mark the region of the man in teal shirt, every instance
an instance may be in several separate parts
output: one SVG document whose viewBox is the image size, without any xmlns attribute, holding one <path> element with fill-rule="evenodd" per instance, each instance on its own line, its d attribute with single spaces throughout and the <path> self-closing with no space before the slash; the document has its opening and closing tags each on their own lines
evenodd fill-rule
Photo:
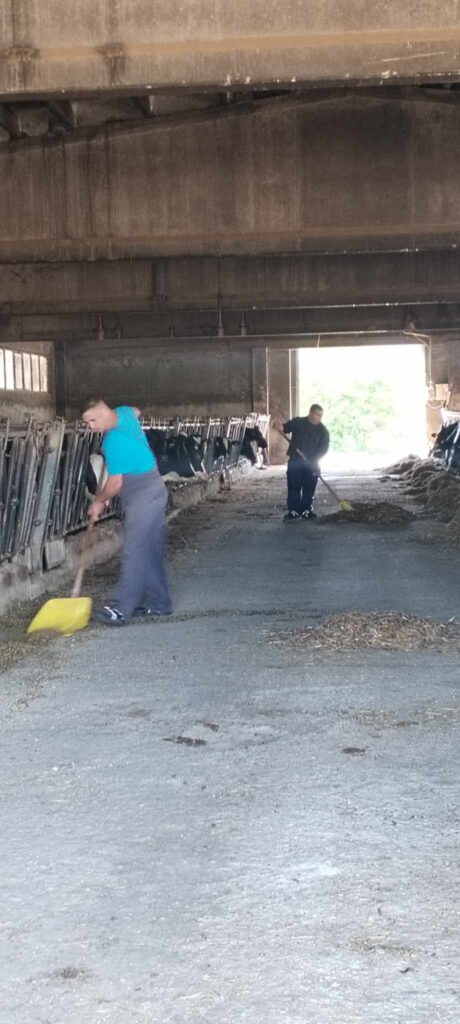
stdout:
<svg viewBox="0 0 460 1024">
<path fill-rule="evenodd" d="M 132 617 L 171 614 L 171 603 L 164 566 L 164 538 L 167 491 L 139 421 L 139 410 L 128 406 L 112 408 L 101 399 L 92 399 L 84 408 L 82 418 L 92 431 L 103 433 L 102 449 L 108 475 L 106 482 L 94 498 L 89 510 L 89 520 L 97 521 L 107 501 L 119 494 L 124 518 L 124 535 L 121 572 L 114 599 L 94 614 L 98 620 L 110 625 L 123 625 Z"/>
</svg>

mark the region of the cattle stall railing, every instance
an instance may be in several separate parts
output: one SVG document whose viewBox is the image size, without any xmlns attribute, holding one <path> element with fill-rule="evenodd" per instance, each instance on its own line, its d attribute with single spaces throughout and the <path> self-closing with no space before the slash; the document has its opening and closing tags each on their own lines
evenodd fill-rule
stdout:
<svg viewBox="0 0 460 1024">
<path fill-rule="evenodd" d="M 37 524 L 37 512 L 43 490 L 46 485 L 48 453 L 52 446 L 53 432 L 52 425 L 34 426 L 32 421 L 24 428 L 11 427 L 8 421 L 0 426 L 0 561 L 9 560 L 25 552 L 29 546 L 34 528 Z"/>
<path fill-rule="evenodd" d="M 242 417 L 212 418 L 176 418 L 168 421 L 154 417 L 143 420 L 143 427 L 156 456 L 160 470 L 165 476 L 174 471 L 179 475 L 192 476 L 198 472 L 203 471 L 210 475 L 217 474 L 224 475 L 238 465 L 241 459 L 245 430 L 257 424 L 266 433 L 268 427 L 269 417 L 253 413 Z M 189 468 L 184 472 L 184 462 L 190 462 Z"/>
<path fill-rule="evenodd" d="M 65 558 L 64 541 L 65 537 L 82 529 L 86 522 L 91 495 L 88 489 L 92 473 L 92 458 L 99 453 L 101 437 L 80 423 L 72 424 L 59 420 L 43 424 L 31 421 L 23 427 L 12 427 L 9 422 L 0 423 L 0 563 L 14 560 L 23 562 L 32 572 L 62 564 Z M 244 417 L 189 419 L 185 418 L 144 420 L 143 427 L 148 437 L 149 429 L 162 432 L 174 451 L 174 438 L 195 438 L 195 453 L 206 475 L 221 474 L 238 465 L 246 426 L 266 418 L 252 414 Z M 116 498 L 107 508 L 104 517 L 113 516 L 117 510 Z M 191 465 L 190 477 L 196 473 Z"/>
</svg>

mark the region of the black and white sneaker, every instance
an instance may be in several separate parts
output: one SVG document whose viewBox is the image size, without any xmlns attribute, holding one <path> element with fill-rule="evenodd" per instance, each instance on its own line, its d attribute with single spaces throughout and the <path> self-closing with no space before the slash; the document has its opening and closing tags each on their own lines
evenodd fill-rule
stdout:
<svg viewBox="0 0 460 1024">
<path fill-rule="evenodd" d="M 284 522 L 288 522 L 297 521 L 301 519 L 300 514 L 294 511 L 289 511 L 284 515 L 283 520 Z"/>
<path fill-rule="evenodd" d="M 98 621 L 106 625 L 119 626 L 126 624 L 126 618 L 120 610 L 113 606 L 107 605 L 102 608 L 98 609 L 94 612 L 94 618 Z"/>
<path fill-rule="evenodd" d="M 317 517 L 316 513 L 314 512 L 312 508 L 309 508 L 302 512 L 301 515 L 302 520 L 307 520 L 316 519 Z"/>
<path fill-rule="evenodd" d="M 133 612 L 133 618 L 143 618 L 159 616 L 167 616 L 172 614 L 172 609 L 155 609 L 148 606 L 140 606 L 135 608 Z"/>
</svg>

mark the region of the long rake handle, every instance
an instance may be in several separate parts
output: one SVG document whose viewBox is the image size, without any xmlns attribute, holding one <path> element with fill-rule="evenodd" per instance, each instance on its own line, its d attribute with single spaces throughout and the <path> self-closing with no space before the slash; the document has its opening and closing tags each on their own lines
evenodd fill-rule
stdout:
<svg viewBox="0 0 460 1024">
<path fill-rule="evenodd" d="M 310 464 L 308 460 L 301 450 L 296 447 L 294 449 L 306 465 L 311 468 Z M 272 426 L 279 434 L 281 436 L 285 439 L 288 444 L 292 443 L 291 442 L 288 436 L 282 431 L 278 428 L 272 424 Z M 319 478 L 322 479 L 321 474 L 318 474 Z"/>
<path fill-rule="evenodd" d="M 81 544 L 78 565 L 76 574 L 71 594 L 72 599 L 80 595 L 85 569 L 86 568 L 84 559 L 86 554 L 94 527 L 94 521 L 90 521 L 85 530 Z"/>
<path fill-rule="evenodd" d="M 339 497 L 337 493 L 329 483 L 325 480 L 321 474 L 319 474 L 319 478 L 323 484 L 333 497 L 341 507 L 344 501 Z"/>
</svg>

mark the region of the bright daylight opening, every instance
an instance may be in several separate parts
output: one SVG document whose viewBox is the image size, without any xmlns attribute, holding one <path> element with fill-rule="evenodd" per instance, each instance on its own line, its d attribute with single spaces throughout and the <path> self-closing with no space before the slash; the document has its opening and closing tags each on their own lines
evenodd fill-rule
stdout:
<svg viewBox="0 0 460 1024">
<path fill-rule="evenodd" d="M 299 351 L 299 415 L 306 415 L 311 404 L 317 402 L 324 406 L 324 422 L 331 435 L 331 448 L 322 465 L 326 469 L 370 469 L 391 462 L 408 453 L 427 455 L 425 350 L 422 344 L 303 349 Z"/>
</svg>

